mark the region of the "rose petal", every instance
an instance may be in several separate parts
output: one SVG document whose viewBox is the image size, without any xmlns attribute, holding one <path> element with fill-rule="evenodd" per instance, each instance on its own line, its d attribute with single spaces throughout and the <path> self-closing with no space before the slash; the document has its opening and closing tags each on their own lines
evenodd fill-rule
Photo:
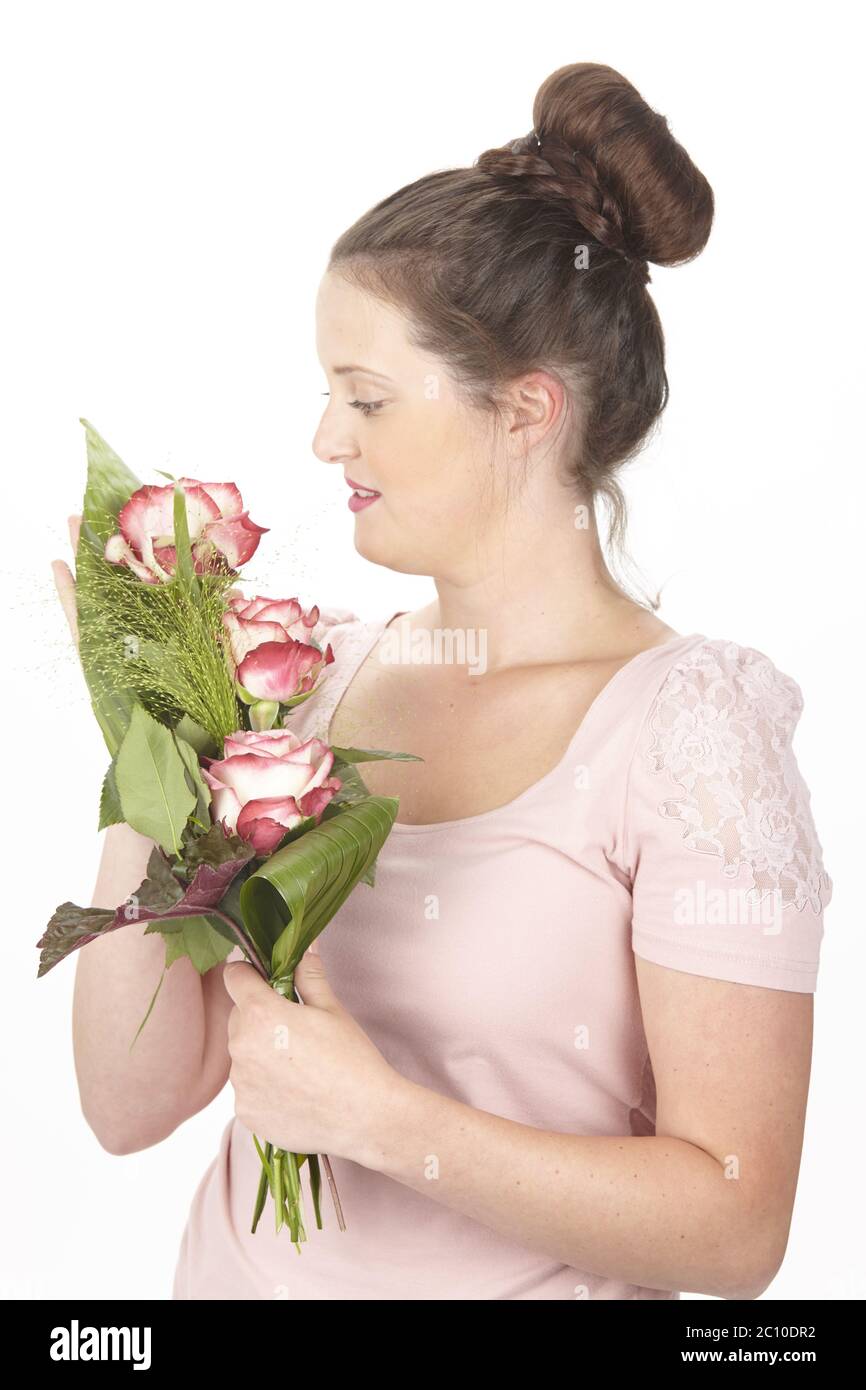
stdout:
<svg viewBox="0 0 866 1390">
<path fill-rule="evenodd" d="M 145 537 L 168 544 L 174 542 L 174 485 L 170 484 L 163 487 L 145 485 L 134 493 L 120 511 L 118 518 L 119 527 L 124 536 L 142 558 Z M 216 504 L 200 486 L 191 481 L 184 488 L 190 539 L 198 539 L 208 522 L 219 518 L 219 509 Z"/>
<path fill-rule="evenodd" d="M 240 664 L 246 655 L 264 642 L 270 641 L 277 642 L 290 640 L 288 635 L 278 623 L 241 618 L 233 612 L 226 611 L 223 616 L 223 623 L 229 635 L 231 654 L 236 665 Z"/>
<path fill-rule="evenodd" d="M 330 779 L 321 786 L 317 787 L 300 798 L 298 805 L 303 815 L 307 816 L 312 815 L 318 818 L 332 799 L 334 795 L 342 785 L 341 779 L 335 777 Z"/>
<path fill-rule="evenodd" d="M 247 512 L 228 520 L 211 522 L 206 529 L 206 536 L 222 552 L 231 568 L 236 568 L 250 559 L 257 549 L 262 534 L 266 533 L 270 528 L 260 526 L 250 520 Z"/>
<path fill-rule="evenodd" d="M 195 486 L 203 489 L 217 506 L 219 514 L 223 519 L 242 514 L 244 509 L 241 494 L 236 484 L 232 482 L 217 483 L 209 482 L 200 482 L 194 479 L 181 478 L 180 481 L 186 489 L 187 485 Z"/>
<path fill-rule="evenodd" d="M 290 730 L 284 729 L 261 731 L 239 731 L 225 738 L 224 743 L 224 757 L 251 752 L 264 756 L 284 757 L 289 754 L 304 747 L 302 740 Z"/>
<path fill-rule="evenodd" d="M 121 534 L 117 534 L 109 538 L 105 545 L 104 554 L 105 559 L 112 563 L 119 564 L 126 564 L 144 583 L 155 584 L 160 582 L 159 576 L 148 568 L 137 556 Z"/>
<path fill-rule="evenodd" d="M 237 834 L 253 847 L 258 855 L 268 855 L 272 852 L 288 830 L 299 824 L 304 817 L 293 797 L 269 797 L 247 802 L 237 820 Z"/>
<path fill-rule="evenodd" d="M 204 769 L 202 769 L 205 779 L 213 792 L 210 807 L 211 817 L 214 823 L 222 821 L 230 832 L 235 832 L 238 816 L 241 810 L 242 802 L 231 788 L 224 785 L 216 779 L 209 779 Z"/>
<path fill-rule="evenodd" d="M 279 797 L 300 796 L 319 783 L 308 763 L 291 762 L 287 759 L 266 756 L 256 753 L 246 753 L 232 756 L 211 767 L 211 775 L 217 776 L 223 786 L 231 787 L 242 805 L 253 799 L 275 796 Z"/>
<path fill-rule="evenodd" d="M 306 614 L 296 598 L 284 600 L 273 600 L 266 603 L 255 616 L 259 621 L 268 620 L 277 622 L 292 636 L 302 640 L 307 637 L 318 621 L 318 609 L 315 607 Z M 295 627 L 299 628 L 297 632 L 291 631 Z"/>
<path fill-rule="evenodd" d="M 239 683 L 257 699 L 286 700 L 311 689 L 315 682 L 315 676 L 310 676 L 322 661 L 322 655 L 316 648 L 294 640 L 285 643 L 267 642 L 259 645 L 243 659 L 238 668 L 237 677 Z"/>
</svg>

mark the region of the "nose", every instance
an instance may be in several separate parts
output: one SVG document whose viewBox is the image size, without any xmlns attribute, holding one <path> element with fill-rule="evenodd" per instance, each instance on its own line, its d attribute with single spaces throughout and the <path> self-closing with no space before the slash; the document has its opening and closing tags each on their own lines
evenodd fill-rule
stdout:
<svg viewBox="0 0 866 1390">
<path fill-rule="evenodd" d="M 329 412 L 327 407 L 312 440 L 312 451 L 321 462 L 336 464 L 358 457 L 357 445 L 350 432 L 346 433 L 343 427 L 338 424 L 334 418 L 328 419 Z"/>
</svg>

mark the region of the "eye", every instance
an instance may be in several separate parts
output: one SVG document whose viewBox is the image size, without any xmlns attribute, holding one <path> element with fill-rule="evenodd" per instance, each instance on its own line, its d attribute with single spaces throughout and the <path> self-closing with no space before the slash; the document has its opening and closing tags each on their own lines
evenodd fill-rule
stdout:
<svg viewBox="0 0 866 1390">
<path fill-rule="evenodd" d="M 386 402 L 383 400 L 371 402 L 365 402 L 357 400 L 347 403 L 353 408 L 361 410 L 364 415 L 368 417 L 380 410 Z M 330 392 L 324 392 L 323 395 L 328 396 Z"/>
</svg>

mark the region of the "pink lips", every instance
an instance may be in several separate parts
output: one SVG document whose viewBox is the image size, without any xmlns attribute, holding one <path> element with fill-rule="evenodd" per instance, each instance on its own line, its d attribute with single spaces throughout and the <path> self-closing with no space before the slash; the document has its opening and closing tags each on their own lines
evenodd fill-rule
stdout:
<svg viewBox="0 0 866 1390">
<path fill-rule="evenodd" d="M 353 512 L 357 512 L 375 503 L 375 501 L 379 500 L 380 494 L 376 494 L 369 497 L 359 497 L 357 493 L 353 493 L 348 500 L 348 507 Z"/>
<path fill-rule="evenodd" d="M 378 499 L 381 494 L 376 491 L 373 496 L 366 497 L 358 496 L 356 492 L 349 498 L 348 503 L 349 509 L 353 512 L 357 512 L 372 504 Z M 371 489 L 367 489 L 361 484 L 347 477 L 346 480 L 347 484 L 356 489 L 364 487 L 364 491 L 374 491 Z"/>
</svg>

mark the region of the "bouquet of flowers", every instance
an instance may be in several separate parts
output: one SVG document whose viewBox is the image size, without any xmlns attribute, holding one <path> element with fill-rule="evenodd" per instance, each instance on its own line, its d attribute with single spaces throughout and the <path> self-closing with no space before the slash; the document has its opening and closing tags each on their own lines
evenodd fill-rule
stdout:
<svg viewBox="0 0 866 1390">
<path fill-rule="evenodd" d="M 319 677 L 335 657 L 317 606 L 305 611 L 297 599 L 246 598 L 233 584 L 268 529 L 251 521 L 235 483 L 201 483 L 183 476 L 164 486 L 142 485 L 85 419 L 88 472 L 76 558 L 76 600 L 80 657 L 93 709 L 111 757 L 101 788 L 98 829 L 123 821 L 154 841 L 143 883 L 115 910 L 61 903 L 40 939 L 40 977 L 70 953 L 107 932 L 139 922 L 165 938 L 166 967 L 187 955 L 201 974 L 224 960 L 236 946 L 277 992 L 299 1003 L 292 981 L 298 961 L 360 881 L 375 886 L 375 861 L 397 815 L 397 799 L 370 795 L 355 764 L 381 758 L 414 759 L 414 755 L 379 750 L 330 747 L 318 738 L 302 740 L 290 730 L 292 710 L 315 695 Z M 287 1152 L 252 1135 L 263 1166 L 252 1219 L 254 1232 L 270 1191 L 278 1230 L 286 1224 L 298 1249 L 305 1238 L 299 1170 L 307 1162 L 317 1227 L 321 1229 L 319 1156 Z M 340 1229 L 346 1226 L 328 1156 L 322 1157 Z M 133 1039 L 133 1046 L 153 1007 L 165 972 Z"/>
</svg>

